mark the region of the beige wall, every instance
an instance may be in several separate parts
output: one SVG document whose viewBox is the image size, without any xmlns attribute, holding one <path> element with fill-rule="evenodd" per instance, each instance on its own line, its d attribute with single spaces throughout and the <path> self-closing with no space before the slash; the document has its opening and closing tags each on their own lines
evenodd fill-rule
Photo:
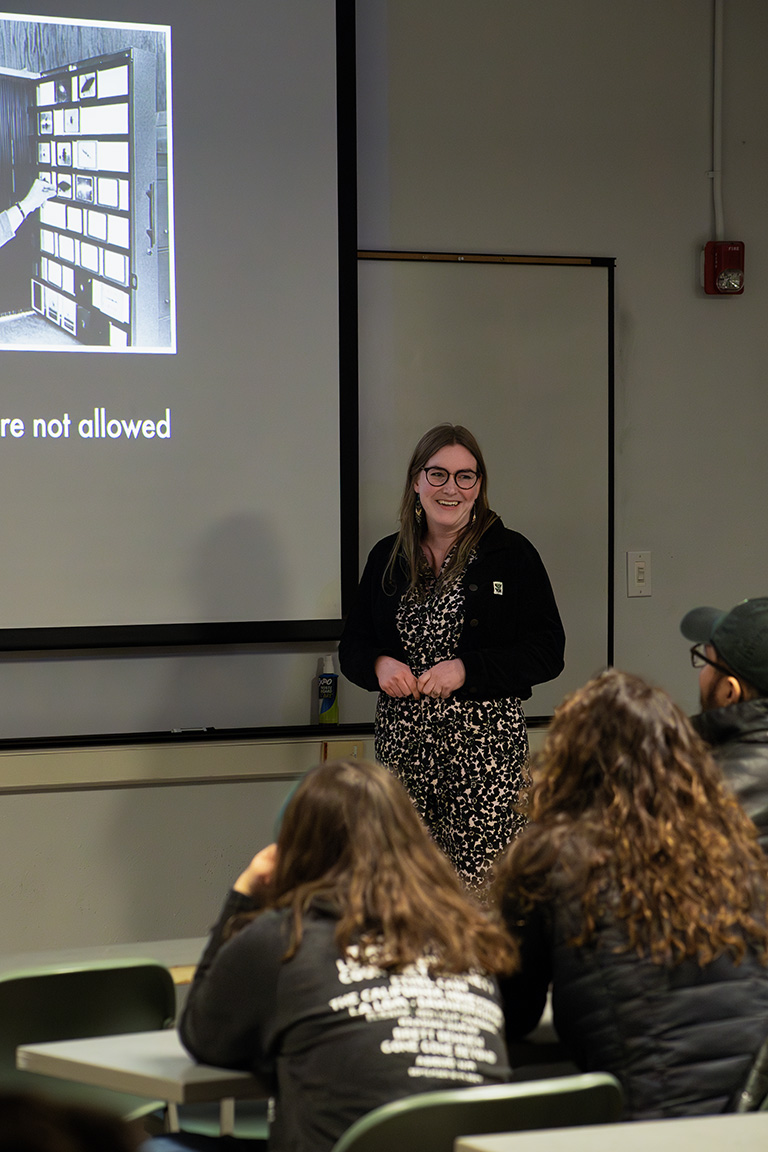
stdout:
<svg viewBox="0 0 768 1152">
<path fill-rule="evenodd" d="M 322 759 L 357 754 L 360 759 L 373 752 L 365 740 L 332 741 L 325 745 L 320 740 L 170 744 L 0 753 L 0 836 L 4 865 L 0 873 L 0 954 L 205 936 L 228 887 L 257 850 L 275 838 L 275 819 L 286 797 L 303 773 Z"/>
</svg>

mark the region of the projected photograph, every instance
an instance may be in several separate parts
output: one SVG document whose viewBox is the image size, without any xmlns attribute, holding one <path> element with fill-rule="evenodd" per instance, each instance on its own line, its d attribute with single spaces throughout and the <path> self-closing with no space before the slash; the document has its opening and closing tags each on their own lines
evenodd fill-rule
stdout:
<svg viewBox="0 0 768 1152">
<path fill-rule="evenodd" d="M 68 20 L 0 12 L 0 349 L 59 351 L 169 353 L 176 352 L 170 79 L 170 27 L 158 25 Z"/>
</svg>

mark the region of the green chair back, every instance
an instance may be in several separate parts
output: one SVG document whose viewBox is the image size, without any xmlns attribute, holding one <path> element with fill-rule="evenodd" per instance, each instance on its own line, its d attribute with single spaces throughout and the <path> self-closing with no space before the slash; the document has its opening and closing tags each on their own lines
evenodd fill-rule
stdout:
<svg viewBox="0 0 768 1152">
<path fill-rule="evenodd" d="M 0 1086 L 3 1090 L 40 1092 L 61 1099 L 104 1107 L 123 1116 L 132 1118 L 152 1111 L 162 1103 L 16 1069 L 16 1049 L 19 1045 L 124 1033 L 155 1030 L 172 1025 L 175 1015 L 175 988 L 171 974 L 162 964 L 147 960 L 125 959 L 77 964 L 53 965 L 0 973 Z"/>
<path fill-rule="evenodd" d="M 587 1073 L 534 1081 L 428 1092 L 407 1097 L 379 1107 L 356 1121 L 334 1146 L 333 1152 L 390 1152 L 394 1149 L 423 1152 L 453 1152 L 454 1141 L 460 1136 L 605 1123 L 620 1120 L 623 1101 L 620 1083 L 608 1073 Z"/>
</svg>

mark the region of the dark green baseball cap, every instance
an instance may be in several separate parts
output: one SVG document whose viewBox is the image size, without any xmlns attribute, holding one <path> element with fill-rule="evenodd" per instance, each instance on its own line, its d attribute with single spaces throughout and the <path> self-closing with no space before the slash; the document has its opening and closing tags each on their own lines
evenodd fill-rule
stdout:
<svg viewBox="0 0 768 1152">
<path fill-rule="evenodd" d="M 768 597 L 744 600 L 728 612 L 712 607 L 701 607 L 692 610 L 685 615 L 680 626 L 683 636 L 694 642 L 713 645 L 722 659 L 737 675 L 762 693 L 768 695 Z"/>
</svg>

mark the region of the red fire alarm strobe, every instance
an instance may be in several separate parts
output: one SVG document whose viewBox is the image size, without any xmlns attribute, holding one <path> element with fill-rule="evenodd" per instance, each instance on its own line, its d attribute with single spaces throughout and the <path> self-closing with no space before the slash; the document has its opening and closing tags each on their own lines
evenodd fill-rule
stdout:
<svg viewBox="0 0 768 1152">
<path fill-rule="evenodd" d="M 703 255 L 703 285 L 706 293 L 712 295 L 734 295 L 744 293 L 744 243 L 737 241 L 711 241 L 706 244 Z"/>
</svg>

